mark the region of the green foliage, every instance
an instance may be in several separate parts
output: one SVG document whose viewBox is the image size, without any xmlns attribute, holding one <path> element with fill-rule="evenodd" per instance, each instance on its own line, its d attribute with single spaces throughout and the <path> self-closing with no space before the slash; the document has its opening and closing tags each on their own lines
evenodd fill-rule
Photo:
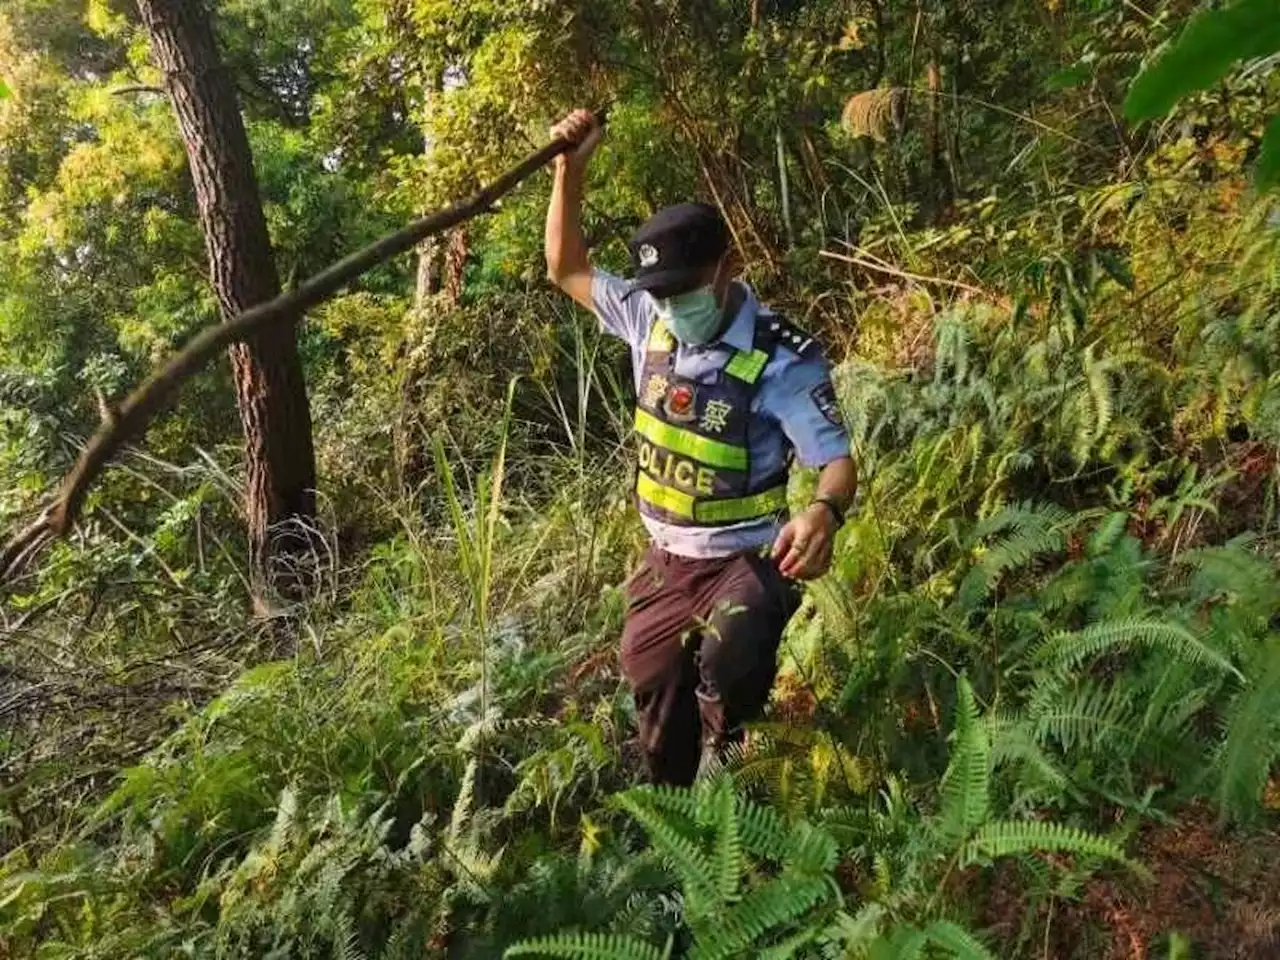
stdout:
<svg viewBox="0 0 1280 960">
<path fill-rule="evenodd" d="M 990 859 L 1027 853 L 1047 851 L 1069 853 L 1079 856 L 1104 858 L 1130 864 L 1121 849 L 1113 842 L 1061 824 L 1034 822 L 992 822 L 984 824 L 968 842 L 963 850 L 962 861 L 967 864 L 982 859 Z"/>
<path fill-rule="evenodd" d="M 1258 183 L 1263 190 L 1280 184 L 1280 116 L 1274 116 L 1268 122 L 1263 137 L 1256 172 Z"/>
<path fill-rule="evenodd" d="M 972 688 L 963 677 L 959 683 L 951 761 L 944 776 L 941 794 L 941 831 L 946 840 L 957 841 L 966 837 L 990 816 L 990 802 L 989 793 L 991 753 L 986 731 L 981 724 Z"/>
<path fill-rule="evenodd" d="M 1166 114 L 1184 95 L 1204 89 L 1222 78 L 1237 62 L 1267 55 L 1280 49 L 1280 25 L 1276 22 L 1274 6 L 1269 0 L 1237 0 L 1222 7 L 1198 12 L 1168 49 L 1135 80 L 1125 99 L 1125 114 L 1133 120 Z"/>
<path fill-rule="evenodd" d="M 1125 99 L 1125 115 L 1134 120 L 1165 115 L 1182 97 L 1205 89 L 1225 76 L 1237 62 L 1267 57 L 1280 51 L 1280 27 L 1272 0 L 1237 0 L 1220 8 L 1199 11 L 1167 50 L 1136 78 Z M 1280 177 L 1280 117 L 1272 117 L 1263 136 L 1257 170 L 1258 185 L 1264 189 L 1275 185 Z"/>
<path fill-rule="evenodd" d="M 597 934 L 562 934 L 511 946 L 504 952 L 503 957 L 531 956 L 577 958 L 584 960 L 663 960 L 670 955 L 669 950 L 660 950 L 648 944 L 623 935 Z"/>
<path fill-rule="evenodd" d="M 1038 647 L 1034 655 L 1038 661 L 1065 667 L 1071 667 L 1110 651 L 1127 649 L 1137 646 L 1160 647 L 1191 663 L 1211 665 L 1225 672 L 1239 673 L 1226 657 L 1207 646 L 1191 632 L 1176 624 L 1137 620 L 1095 623 L 1079 632 L 1055 634 Z"/>
<path fill-rule="evenodd" d="M 1218 798 L 1223 812 L 1236 817 L 1247 817 L 1256 810 L 1273 763 L 1280 752 L 1280 732 L 1277 728 L 1277 708 L 1280 704 L 1280 648 L 1272 641 L 1263 651 L 1256 672 L 1231 705 L 1227 715 L 1227 735 L 1223 744 L 1220 762 L 1222 767 Z"/>
</svg>

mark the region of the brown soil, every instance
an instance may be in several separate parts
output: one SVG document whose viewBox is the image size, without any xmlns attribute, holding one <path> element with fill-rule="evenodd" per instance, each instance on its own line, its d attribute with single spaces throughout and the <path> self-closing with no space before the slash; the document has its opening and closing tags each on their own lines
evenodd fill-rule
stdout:
<svg viewBox="0 0 1280 960">
<path fill-rule="evenodd" d="M 1046 910 L 1036 920 L 1036 946 L 1022 955 L 1044 960 L 1159 960 L 1167 958 L 1170 933 L 1177 932 L 1190 939 L 1194 960 L 1280 960 L 1280 833 L 1273 828 L 1245 833 L 1220 829 L 1210 809 L 1195 808 L 1184 811 L 1175 825 L 1150 827 L 1142 833 L 1132 852 L 1154 875 L 1154 883 L 1146 884 L 1119 877 L 1089 881 L 1076 902 L 1056 904 L 1052 915 Z M 1024 905 L 1015 870 L 1000 871 L 987 899 L 985 919 L 990 933 L 1009 944 L 1016 941 Z"/>
</svg>

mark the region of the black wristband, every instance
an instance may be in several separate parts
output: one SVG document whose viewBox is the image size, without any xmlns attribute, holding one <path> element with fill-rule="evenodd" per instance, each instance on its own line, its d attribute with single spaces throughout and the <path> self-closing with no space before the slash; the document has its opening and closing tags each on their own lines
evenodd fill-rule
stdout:
<svg viewBox="0 0 1280 960">
<path fill-rule="evenodd" d="M 833 497 L 824 495 L 820 495 L 813 498 L 813 503 L 822 503 L 830 510 L 836 521 L 837 529 L 844 525 L 845 519 L 844 513 Z"/>
</svg>

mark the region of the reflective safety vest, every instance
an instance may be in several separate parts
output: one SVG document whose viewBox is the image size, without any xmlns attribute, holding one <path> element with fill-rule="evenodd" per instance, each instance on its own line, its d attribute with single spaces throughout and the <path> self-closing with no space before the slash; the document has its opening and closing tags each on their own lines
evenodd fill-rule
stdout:
<svg viewBox="0 0 1280 960">
<path fill-rule="evenodd" d="M 659 317 L 654 322 L 643 363 L 634 426 L 639 455 L 635 493 L 641 514 L 675 525 L 706 527 L 724 526 L 766 517 L 786 509 L 787 469 L 751 483 L 748 432 L 752 404 L 761 376 L 773 353 L 774 343 L 757 321 L 756 347 L 749 352 L 735 351 L 711 382 L 701 382 L 675 374 L 676 340 Z"/>
</svg>

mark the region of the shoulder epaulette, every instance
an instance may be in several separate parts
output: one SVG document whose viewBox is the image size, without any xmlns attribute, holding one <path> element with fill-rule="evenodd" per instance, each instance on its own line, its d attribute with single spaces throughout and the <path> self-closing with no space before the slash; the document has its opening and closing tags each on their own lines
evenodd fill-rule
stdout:
<svg viewBox="0 0 1280 960">
<path fill-rule="evenodd" d="M 757 316 L 756 336 L 758 345 L 762 346 L 766 344 L 780 346 L 804 358 L 815 356 L 820 349 L 816 340 L 804 330 L 796 326 L 780 315 L 769 312 L 761 311 Z"/>
</svg>

